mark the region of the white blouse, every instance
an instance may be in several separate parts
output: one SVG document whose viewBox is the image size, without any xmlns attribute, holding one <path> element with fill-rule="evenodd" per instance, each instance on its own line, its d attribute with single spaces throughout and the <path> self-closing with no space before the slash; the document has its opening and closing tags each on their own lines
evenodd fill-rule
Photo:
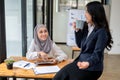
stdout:
<svg viewBox="0 0 120 80">
<path fill-rule="evenodd" d="M 90 35 L 94 28 L 94 25 L 92 25 L 88 24 L 88 33 L 87 37 Z"/>
<path fill-rule="evenodd" d="M 68 58 L 66 54 L 59 48 L 61 47 L 59 47 L 54 43 L 53 43 L 51 51 L 48 53 L 48 56 L 52 57 L 59 61 L 60 62 L 67 59 Z M 38 56 L 38 52 L 34 51 L 35 46 L 33 45 L 35 45 L 34 41 L 32 41 L 27 53 L 26 54 L 26 58 L 30 60 L 33 60 L 39 58 Z"/>
</svg>

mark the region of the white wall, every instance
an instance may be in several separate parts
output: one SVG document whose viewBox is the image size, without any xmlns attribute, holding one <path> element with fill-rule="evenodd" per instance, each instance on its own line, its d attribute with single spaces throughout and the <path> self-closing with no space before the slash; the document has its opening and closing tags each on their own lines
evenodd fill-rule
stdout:
<svg viewBox="0 0 120 80">
<path fill-rule="evenodd" d="M 67 41 L 67 31 L 68 17 L 68 13 L 66 12 L 56 12 L 56 7 L 57 9 L 56 5 L 56 1 L 58 0 L 55 0 L 54 3 L 54 7 L 53 11 L 54 9 L 53 16 L 53 40 L 56 42 L 63 42 L 63 43 Z"/>
<path fill-rule="evenodd" d="M 111 13 L 110 20 L 110 27 L 112 34 L 114 43 L 112 49 L 109 53 L 110 54 L 120 54 L 120 0 L 111 0 L 111 11 L 110 15 Z"/>
<path fill-rule="evenodd" d="M 53 26 L 53 40 L 56 42 L 63 42 L 63 43 L 67 41 L 67 25 L 68 21 L 67 14 L 66 12 L 56 12 L 58 13 L 54 13 L 53 23 L 54 21 Z"/>
</svg>

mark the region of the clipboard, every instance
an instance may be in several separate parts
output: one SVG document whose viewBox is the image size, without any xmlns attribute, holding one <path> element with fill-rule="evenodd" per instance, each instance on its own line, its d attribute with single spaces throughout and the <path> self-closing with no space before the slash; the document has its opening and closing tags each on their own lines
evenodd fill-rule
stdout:
<svg viewBox="0 0 120 80">
<path fill-rule="evenodd" d="M 57 64 L 51 61 L 38 61 L 34 63 L 37 65 L 48 65 Z"/>
</svg>

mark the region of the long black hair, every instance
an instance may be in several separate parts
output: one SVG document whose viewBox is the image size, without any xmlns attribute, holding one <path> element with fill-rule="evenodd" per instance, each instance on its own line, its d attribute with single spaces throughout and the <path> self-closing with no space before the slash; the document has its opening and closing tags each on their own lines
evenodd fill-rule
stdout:
<svg viewBox="0 0 120 80">
<path fill-rule="evenodd" d="M 93 2 L 88 3 L 86 6 L 88 13 L 91 15 L 93 23 L 94 23 L 95 27 L 99 28 L 104 27 L 106 29 L 108 36 L 108 40 L 106 48 L 109 50 L 111 49 L 113 42 L 109 27 L 106 17 L 105 11 L 103 6 L 102 3 L 101 3 L 97 1 L 93 1 Z"/>
</svg>

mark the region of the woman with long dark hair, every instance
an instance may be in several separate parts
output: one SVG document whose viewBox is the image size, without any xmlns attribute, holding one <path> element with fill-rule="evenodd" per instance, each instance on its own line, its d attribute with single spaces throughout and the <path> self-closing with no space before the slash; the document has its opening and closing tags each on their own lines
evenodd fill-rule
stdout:
<svg viewBox="0 0 120 80">
<path fill-rule="evenodd" d="M 89 3 L 86 5 L 86 10 L 85 14 L 86 18 L 86 22 L 84 23 L 84 27 L 85 28 L 81 29 L 76 28 L 76 23 L 73 23 L 73 26 L 75 30 L 75 35 L 77 46 L 81 48 L 81 50 L 80 54 L 74 61 L 63 68 L 56 74 L 53 80 L 97 80 L 101 75 L 103 71 L 103 66 L 104 54 L 104 50 L 105 48 L 109 50 L 111 49 L 113 41 L 111 35 L 110 31 L 106 17 L 103 5 L 99 2 L 98 1 L 94 1 Z"/>
</svg>

